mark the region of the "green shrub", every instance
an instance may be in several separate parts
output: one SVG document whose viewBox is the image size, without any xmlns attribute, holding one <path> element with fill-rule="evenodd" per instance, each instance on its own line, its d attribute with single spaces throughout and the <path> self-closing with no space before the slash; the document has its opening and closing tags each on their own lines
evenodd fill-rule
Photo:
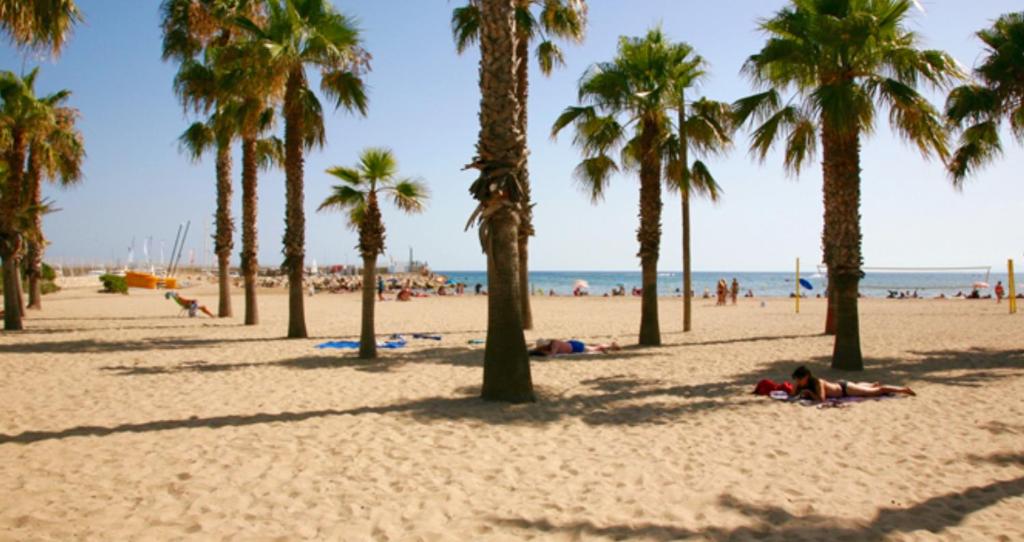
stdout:
<svg viewBox="0 0 1024 542">
<path fill-rule="evenodd" d="M 51 282 L 56 280 L 57 276 L 55 270 L 49 265 L 44 262 L 41 266 L 41 278 L 45 281 Z"/>
<path fill-rule="evenodd" d="M 40 283 L 40 288 L 42 295 L 46 295 L 50 294 L 55 293 L 62 289 L 53 281 L 47 281 L 45 280 Z"/>
<path fill-rule="evenodd" d="M 103 283 L 104 289 L 103 291 L 107 293 L 119 293 L 127 295 L 128 293 L 128 286 L 125 277 L 110 274 L 106 274 L 99 277 L 99 280 Z"/>
</svg>

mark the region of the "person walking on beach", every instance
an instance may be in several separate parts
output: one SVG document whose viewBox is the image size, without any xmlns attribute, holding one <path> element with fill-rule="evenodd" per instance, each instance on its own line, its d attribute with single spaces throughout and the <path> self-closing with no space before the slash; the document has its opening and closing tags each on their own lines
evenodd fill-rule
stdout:
<svg viewBox="0 0 1024 542">
<path fill-rule="evenodd" d="M 1005 294 L 1005 290 L 1003 286 L 1001 281 L 998 281 L 994 289 L 995 296 L 997 300 L 997 304 L 1000 303 Z"/>
<path fill-rule="evenodd" d="M 732 280 L 730 293 L 731 301 L 732 305 L 736 305 L 739 292 L 740 286 L 737 279 L 733 278 Z"/>
<path fill-rule="evenodd" d="M 382 277 L 378 276 L 377 287 L 378 294 L 378 298 L 380 301 L 384 301 L 384 292 L 385 288 L 384 281 Z"/>
</svg>

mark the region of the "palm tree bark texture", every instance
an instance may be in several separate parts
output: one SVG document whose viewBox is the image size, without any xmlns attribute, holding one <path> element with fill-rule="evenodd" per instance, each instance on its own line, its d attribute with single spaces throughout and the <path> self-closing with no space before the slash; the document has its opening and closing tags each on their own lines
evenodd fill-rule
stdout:
<svg viewBox="0 0 1024 542">
<path fill-rule="evenodd" d="M 483 399 L 513 402 L 535 401 L 521 315 L 518 244 L 521 200 L 515 201 L 517 180 L 525 154 L 525 140 L 518 123 L 519 106 L 516 96 L 517 63 L 525 61 L 517 56 L 514 32 L 514 0 L 483 0 L 481 4 L 481 52 L 480 75 L 481 100 L 480 119 L 481 127 L 477 154 L 486 193 L 475 194 L 486 208 L 482 227 L 486 227 L 485 248 L 488 258 L 488 326 L 484 360 L 482 395 Z"/>
</svg>

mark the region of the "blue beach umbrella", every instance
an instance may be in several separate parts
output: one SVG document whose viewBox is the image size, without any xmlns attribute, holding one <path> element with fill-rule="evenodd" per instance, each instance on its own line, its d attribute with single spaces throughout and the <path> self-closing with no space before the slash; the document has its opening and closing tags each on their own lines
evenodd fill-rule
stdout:
<svg viewBox="0 0 1024 542">
<path fill-rule="evenodd" d="M 809 290 L 813 290 L 813 286 L 808 280 L 801 278 L 799 281 L 801 286 L 806 289 Z"/>
</svg>

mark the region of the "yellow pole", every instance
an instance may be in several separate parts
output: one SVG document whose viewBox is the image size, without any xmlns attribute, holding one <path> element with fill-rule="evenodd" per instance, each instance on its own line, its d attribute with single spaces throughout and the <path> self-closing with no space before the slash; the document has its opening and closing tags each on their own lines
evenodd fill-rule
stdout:
<svg viewBox="0 0 1024 542">
<path fill-rule="evenodd" d="M 800 261 L 799 256 L 796 260 L 795 291 L 796 295 L 795 300 L 795 310 L 798 315 L 800 311 L 800 296 L 801 292 L 800 277 Z"/>
<path fill-rule="evenodd" d="M 1010 314 L 1016 314 L 1017 310 L 1016 301 L 1015 276 L 1014 271 L 1014 264 L 1013 259 L 1008 259 L 1008 281 L 1009 303 L 1009 310 Z"/>
</svg>

